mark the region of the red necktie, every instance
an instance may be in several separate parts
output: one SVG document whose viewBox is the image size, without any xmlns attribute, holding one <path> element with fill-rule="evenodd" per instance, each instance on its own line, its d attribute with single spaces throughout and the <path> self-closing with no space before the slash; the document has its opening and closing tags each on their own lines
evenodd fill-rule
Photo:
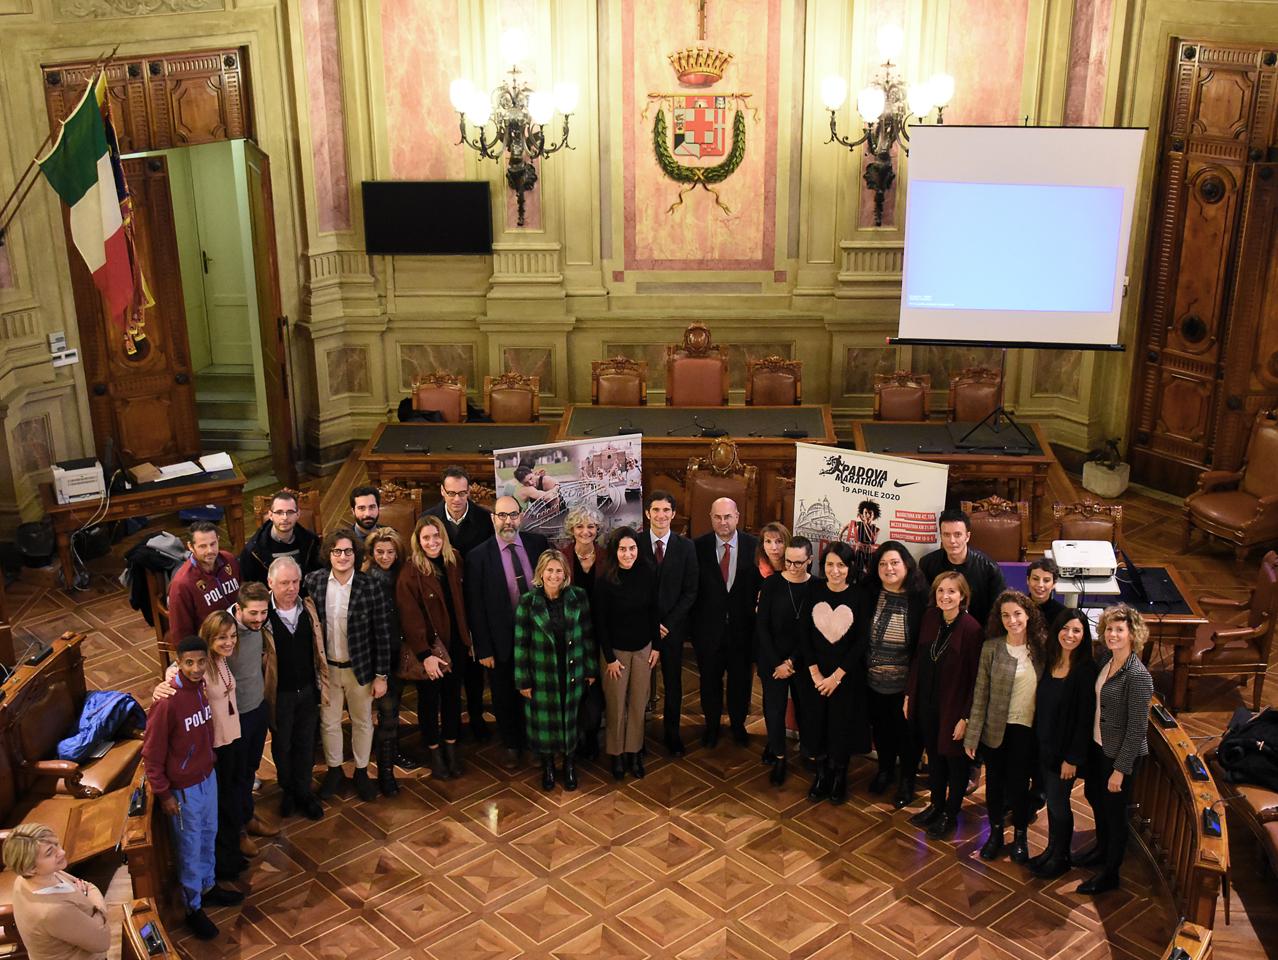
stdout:
<svg viewBox="0 0 1278 960">
<path fill-rule="evenodd" d="M 729 581 L 730 567 L 730 551 L 731 547 L 729 543 L 724 543 L 723 552 L 720 562 L 720 568 L 724 583 L 727 585 Z"/>
<path fill-rule="evenodd" d="M 655 563 L 659 566 L 663 563 L 665 550 L 664 547 L 664 542 L 661 540 L 657 540 L 655 547 Z"/>
</svg>

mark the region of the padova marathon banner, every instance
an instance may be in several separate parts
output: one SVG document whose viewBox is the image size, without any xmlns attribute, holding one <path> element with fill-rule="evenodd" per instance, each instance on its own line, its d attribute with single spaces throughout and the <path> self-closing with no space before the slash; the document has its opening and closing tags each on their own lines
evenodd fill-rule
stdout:
<svg viewBox="0 0 1278 960">
<path fill-rule="evenodd" d="M 818 553 L 829 542 L 842 541 L 852 545 L 861 573 L 877 545 L 890 539 L 904 543 L 916 559 L 938 546 L 937 516 L 944 508 L 948 478 L 948 465 L 872 453 L 845 450 L 800 442 L 796 444 L 795 513 L 792 525 L 794 533 L 810 538 Z"/>
</svg>

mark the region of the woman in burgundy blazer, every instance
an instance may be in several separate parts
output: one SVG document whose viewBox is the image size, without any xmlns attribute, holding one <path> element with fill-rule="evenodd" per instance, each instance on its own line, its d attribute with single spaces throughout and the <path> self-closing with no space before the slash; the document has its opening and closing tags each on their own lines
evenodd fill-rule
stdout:
<svg viewBox="0 0 1278 960">
<path fill-rule="evenodd" d="M 962 744 L 973 696 L 981 647 L 985 638 L 980 624 L 966 611 L 971 595 L 966 579 L 958 572 L 948 571 L 937 576 L 931 584 L 932 603 L 922 615 L 916 652 L 909 672 L 904 712 L 912 734 L 927 752 L 931 803 L 909 821 L 926 829 L 929 836 L 937 840 L 952 833 L 968 782 L 969 762 Z"/>
</svg>

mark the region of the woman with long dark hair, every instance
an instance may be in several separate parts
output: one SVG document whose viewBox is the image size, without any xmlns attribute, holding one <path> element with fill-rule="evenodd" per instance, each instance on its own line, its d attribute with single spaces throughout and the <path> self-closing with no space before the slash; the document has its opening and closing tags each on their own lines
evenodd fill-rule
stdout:
<svg viewBox="0 0 1278 960">
<path fill-rule="evenodd" d="M 1079 893 L 1094 894 L 1117 888 L 1129 830 L 1127 813 L 1134 775 L 1147 751 L 1147 729 L 1153 689 L 1152 679 L 1139 657 L 1150 631 L 1140 613 L 1124 603 L 1104 610 L 1097 627 L 1106 647 L 1097 660 L 1096 699 L 1085 777 L 1085 795 L 1093 811 L 1096 827 L 1096 845 L 1076 861 L 1080 866 L 1100 866 L 1100 872 L 1078 886 Z"/>
<path fill-rule="evenodd" d="M 966 611 L 971 598 L 970 587 L 961 573 L 950 571 L 939 574 L 931 584 L 931 604 L 921 617 L 917 652 L 910 669 L 903 709 L 913 740 L 927 750 L 930 797 L 930 805 L 909 819 L 913 825 L 925 828 L 932 839 L 944 839 L 954 830 L 968 781 L 969 765 L 963 746 L 984 634 L 978 622 Z"/>
<path fill-rule="evenodd" d="M 816 759 L 817 772 L 807 798 L 814 802 L 826 799 L 837 806 L 847 800 L 847 768 L 852 753 L 868 749 L 868 737 L 857 694 L 863 683 L 864 652 L 855 646 L 854 612 L 858 592 L 849 581 L 854 557 L 850 545 L 836 541 L 827 547 L 821 562 L 826 579 L 812 586 L 809 609 L 801 640 L 801 651 L 807 676 L 799 686 L 804 703 L 803 736 L 810 738 L 804 752 Z"/>
<path fill-rule="evenodd" d="M 364 542 L 365 554 L 362 570 L 383 587 L 391 613 L 391 672 L 387 679 L 386 693 L 376 701 L 377 719 L 375 746 L 379 787 L 384 796 L 393 796 L 400 791 L 394 775 L 395 766 L 399 765 L 409 770 L 416 769 L 417 764 L 400 755 L 398 745 L 399 714 L 403 683 L 398 671 L 402 638 L 397 605 L 397 585 L 400 572 L 406 559 L 403 542 L 398 532 L 391 527 L 379 526 L 368 533 Z"/>
<path fill-rule="evenodd" d="M 797 675 L 802 666 L 799 647 L 805 620 L 808 616 L 809 597 L 814 581 L 808 570 L 812 551 L 810 541 L 803 536 L 791 538 L 783 558 L 782 575 L 766 579 L 761 590 L 756 620 L 756 645 L 767 737 L 764 757 L 772 765 L 771 782 L 778 786 L 784 783 L 787 772 L 786 743 L 786 707 L 792 693 L 798 699 Z"/>
<path fill-rule="evenodd" d="M 913 799 L 919 749 L 910 736 L 903 709 L 910 665 L 914 656 L 920 622 L 927 600 L 926 587 L 913 556 L 902 543 L 890 539 L 876 548 L 871 556 L 858 600 L 854 622 L 857 648 L 864 652 L 865 696 L 872 739 L 878 756 L 878 771 L 868 787 L 871 794 L 879 795 L 896 782 L 895 809 L 902 809 Z"/>
<path fill-rule="evenodd" d="M 1093 657 L 1090 627 L 1085 614 L 1077 609 L 1064 608 L 1050 628 L 1046 661 L 1037 689 L 1035 718 L 1040 764 L 1040 780 L 1045 793 L 1049 824 L 1048 845 L 1043 852 L 1029 861 L 1030 872 L 1042 878 L 1054 878 L 1068 872 L 1074 823 L 1070 798 L 1078 773 L 1086 761 L 1095 709 L 1095 682 L 1097 672 Z"/>
<path fill-rule="evenodd" d="M 463 770 L 457 744 L 460 731 L 463 666 L 471 653 L 462 588 L 460 554 L 451 545 L 445 521 L 439 516 L 424 513 L 416 524 L 412 538 L 410 563 L 405 564 L 398 579 L 396 595 L 403 640 L 422 664 L 426 679 L 416 681 L 418 721 L 433 777 L 444 780 L 459 776 Z"/>
<path fill-rule="evenodd" d="M 1005 590 L 997 597 L 986 632 L 989 638 L 982 647 L 971 711 L 964 744 L 968 757 L 974 760 L 979 746 L 986 763 L 986 801 L 990 833 L 980 852 L 981 859 L 994 860 L 1002 853 L 1005 843 L 1005 821 L 1010 811 L 1014 832 L 1011 860 L 1022 863 L 1028 860 L 1029 787 L 1036 758 L 1036 744 L 1033 729 L 1037 684 L 1046 656 L 1046 629 L 1036 606 L 1028 596 L 1018 591 Z"/>
</svg>

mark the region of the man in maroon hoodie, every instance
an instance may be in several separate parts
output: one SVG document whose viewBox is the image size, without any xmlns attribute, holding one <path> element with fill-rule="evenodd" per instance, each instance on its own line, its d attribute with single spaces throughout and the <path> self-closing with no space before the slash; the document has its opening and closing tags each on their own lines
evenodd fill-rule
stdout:
<svg viewBox="0 0 1278 960">
<path fill-rule="evenodd" d="M 235 603 L 241 581 L 239 564 L 234 555 L 220 549 L 217 526 L 202 520 L 193 522 L 189 528 L 187 544 L 192 556 L 180 567 L 171 580 L 168 597 L 169 625 L 168 641 L 175 645 L 184 637 L 197 635 L 201 625 L 210 613 L 217 610 L 229 610 Z"/>
<path fill-rule="evenodd" d="M 203 910 L 203 905 L 235 905 L 243 900 L 242 892 L 216 886 L 214 845 L 217 829 L 217 793 L 211 709 L 204 691 L 203 677 L 208 665 L 208 647 L 198 636 L 186 636 L 178 643 L 178 674 L 173 679 L 174 695 L 154 702 L 149 713 L 142 753 L 148 782 L 158 804 L 170 820 L 179 877 L 186 904 L 186 922 L 196 937 L 207 940 L 215 937 L 219 931 Z"/>
</svg>

